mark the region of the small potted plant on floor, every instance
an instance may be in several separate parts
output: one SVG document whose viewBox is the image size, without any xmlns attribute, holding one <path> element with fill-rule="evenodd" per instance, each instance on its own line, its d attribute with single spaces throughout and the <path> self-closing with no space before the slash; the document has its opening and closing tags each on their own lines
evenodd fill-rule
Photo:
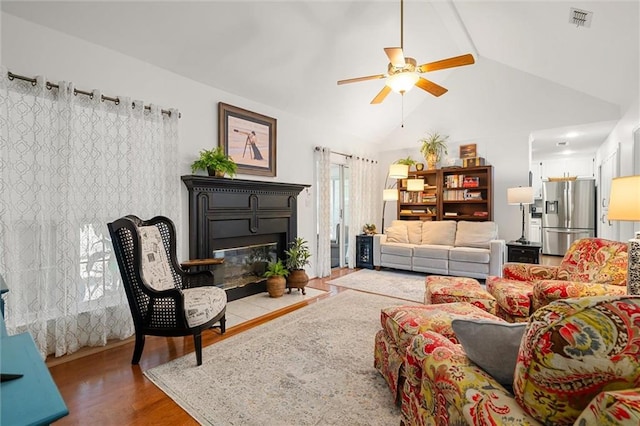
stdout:
<svg viewBox="0 0 640 426">
<path fill-rule="evenodd" d="M 267 267 L 267 269 L 263 276 L 267 278 L 266 283 L 268 293 L 270 297 L 281 297 L 284 293 L 286 286 L 286 278 L 289 274 L 289 272 L 285 267 L 279 258 L 276 262 L 271 262 Z"/>
<path fill-rule="evenodd" d="M 199 170 L 206 170 L 210 176 L 224 177 L 226 173 L 229 177 L 235 176 L 237 169 L 237 165 L 233 159 L 224 154 L 221 147 L 217 147 L 212 150 L 204 150 L 200 151 L 200 157 L 192 163 L 191 168 L 193 173 Z"/>
<path fill-rule="evenodd" d="M 421 146 L 420 150 L 424 157 L 427 163 L 427 169 L 431 170 L 436 168 L 437 163 L 441 158 L 443 154 L 448 154 L 447 146 L 446 142 L 449 136 L 443 136 L 436 132 L 428 134 L 425 138 L 420 139 Z"/>
<path fill-rule="evenodd" d="M 291 288 L 296 288 L 302 291 L 303 296 L 306 294 L 305 287 L 309 280 L 309 278 L 304 269 L 304 266 L 309 264 L 309 260 L 311 256 L 310 250 L 307 245 L 307 241 L 300 237 L 297 237 L 290 245 L 289 249 L 285 251 L 286 258 L 285 263 L 290 272 L 289 276 L 287 278 L 287 285 L 291 294 Z"/>
</svg>

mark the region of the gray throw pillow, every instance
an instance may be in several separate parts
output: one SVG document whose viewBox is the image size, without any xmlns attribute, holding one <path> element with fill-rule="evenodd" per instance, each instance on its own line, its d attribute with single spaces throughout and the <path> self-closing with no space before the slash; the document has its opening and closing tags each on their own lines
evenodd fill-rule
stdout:
<svg viewBox="0 0 640 426">
<path fill-rule="evenodd" d="M 468 358 L 494 378 L 497 382 L 510 388 L 513 382 L 516 361 L 520 345 L 527 323 L 512 323 L 479 319 L 452 319 L 452 327 Z"/>
</svg>

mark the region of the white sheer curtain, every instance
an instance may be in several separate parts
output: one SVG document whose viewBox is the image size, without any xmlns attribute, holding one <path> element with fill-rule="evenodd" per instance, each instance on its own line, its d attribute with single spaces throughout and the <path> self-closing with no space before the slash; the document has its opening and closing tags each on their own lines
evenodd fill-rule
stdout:
<svg viewBox="0 0 640 426">
<path fill-rule="evenodd" d="M 315 150 L 316 176 L 317 184 L 316 188 L 317 194 L 318 210 L 318 241 L 316 261 L 316 276 L 321 277 L 330 276 L 331 272 L 331 189 L 331 152 L 329 148 L 320 147 Z"/>
<path fill-rule="evenodd" d="M 120 97 L 119 104 L 101 100 L 100 91 L 94 91 L 93 96 L 75 95 L 73 83 L 59 82 L 59 89 L 47 89 L 45 78 L 39 77 L 36 84 L 7 78 L 7 69 L 0 70 L 0 269 L 9 287 L 6 310 L 6 323 L 9 333 L 30 332 L 43 355 L 52 354 L 59 356 L 76 351 L 82 346 L 103 346 L 108 339 L 123 339 L 133 334 L 133 324 L 106 226 L 108 222 L 129 213 L 146 219 L 161 214 L 172 218 L 180 228 L 178 156 L 177 110 L 169 116 L 154 106 L 146 112 L 142 102 Z"/>
<path fill-rule="evenodd" d="M 376 213 L 380 202 L 377 167 L 377 162 L 367 159 L 353 156 L 347 159 L 351 174 L 349 193 L 350 213 L 348 219 L 348 223 L 349 235 L 348 240 L 350 243 L 348 249 L 348 268 L 355 268 L 356 262 L 356 235 L 361 233 L 363 225 L 367 223 L 377 223 L 377 218 Z"/>
</svg>

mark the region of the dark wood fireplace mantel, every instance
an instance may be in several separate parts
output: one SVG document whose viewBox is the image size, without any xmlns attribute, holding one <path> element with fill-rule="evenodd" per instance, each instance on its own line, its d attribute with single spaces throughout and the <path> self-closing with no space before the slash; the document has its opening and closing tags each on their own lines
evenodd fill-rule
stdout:
<svg viewBox="0 0 640 426">
<path fill-rule="evenodd" d="M 186 175 L 181 177 L 189 192 L 189 259 L 203 259 L 210 258 L 215 250 L 247 246 L 274 242 L 278 244 L 278 257 L 283 258 L 287 245 L 297 237 L 297 195 L 309 185 L 277 182 L 222 178 L 197 175 Z M 254 292 L 263 291 L 257 288 Z"/>
</svg>

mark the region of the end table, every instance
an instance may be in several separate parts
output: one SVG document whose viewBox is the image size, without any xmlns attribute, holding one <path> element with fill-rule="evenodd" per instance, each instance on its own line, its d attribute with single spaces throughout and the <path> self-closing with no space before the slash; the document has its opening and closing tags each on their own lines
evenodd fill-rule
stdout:
<svg viewBox="0 0 640 426">
<path fill-rule="evenodd" d="M 524 263 L 539 264 L 539 257 L 542 247 L 540 243 L 530 242 L 525 244 L 514 241 L 507 242 L 507 262 L 517 262 Z"/>
</svg>

